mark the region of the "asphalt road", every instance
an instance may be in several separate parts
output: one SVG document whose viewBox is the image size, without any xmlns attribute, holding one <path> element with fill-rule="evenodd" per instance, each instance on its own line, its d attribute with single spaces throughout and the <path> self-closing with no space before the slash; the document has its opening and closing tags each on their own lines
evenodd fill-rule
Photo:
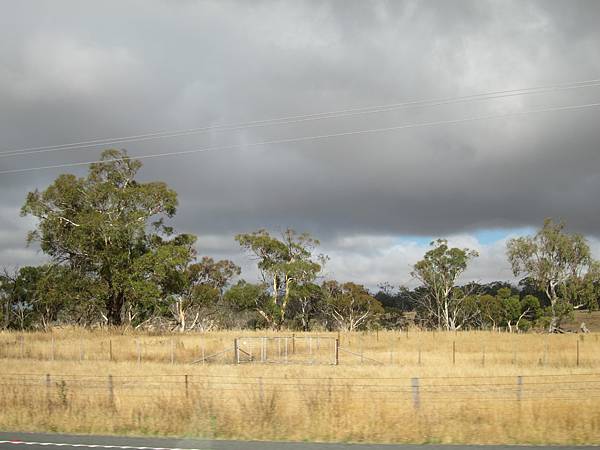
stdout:
<svg viewBox="0 0 600 450">
<path fill-rule="evenodd" d="M 52 448 L 63 450 L 73 450 L 78 447 L 84 450 L 92 448 L 96 449 L 123 450 L 280 450 L 415 450 L 419 449 L 434 450 L 474 450 L 521 450 L 530 448 L 535 450 L 600 449 L 600 446 L 517 446 L 473 446 L 457 445 L 453 446 L 435 445 L 395 445 L 373 444 L 344 444 L 284 442 L 235 441 L 191 439 L 152 438 L 69 435 L 11 432 L 0 432 L 0 450 L 48 450 Z"/>
</svg>

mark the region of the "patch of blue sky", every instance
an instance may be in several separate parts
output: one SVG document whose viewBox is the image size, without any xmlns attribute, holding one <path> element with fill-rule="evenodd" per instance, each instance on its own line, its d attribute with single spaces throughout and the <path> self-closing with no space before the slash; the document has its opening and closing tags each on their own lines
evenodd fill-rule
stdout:
<svg viewBox="0 0 600 450">
<path fill-rule="evenodd" d="M 536 231 L 531 227 L 521 227 L 517 228 L 496 228 L 482 229 L 465 233 L 465 234 L 474 236 L 481 244 L 486 245 L 503 240 L 509 237 L 522 236 L 533 234 Z M 421 246 L 427 246 L 438 237 L 431 236 L 406 235 L 400 235 L 395 238 L 395 245 L 405 245 L 409 243 L 415 244 Z"/>
<path fill-rule="evenodd" d="M 494 228 L 488 229 L 478 230 L 472 233 L 480 243 L 485 245 L 489 244 L 505 239 L 509 237 L 519 236 L 523 236 L 533 234 L 535 230 L 530 227 L 522 227 L 520 228 Z"/>
</svg>

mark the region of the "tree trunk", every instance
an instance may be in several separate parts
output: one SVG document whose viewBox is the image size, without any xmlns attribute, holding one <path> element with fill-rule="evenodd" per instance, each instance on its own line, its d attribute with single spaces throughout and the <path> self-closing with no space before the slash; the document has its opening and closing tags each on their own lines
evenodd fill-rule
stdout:
<svg viewBox="0 0 600 450">
<path fill-rule="evenodd" d="M 114 292 L 109 298 L 106 305 L 107 311 L 108 326 L 118 326 L 122 325 L 122 319 L 121 315 L 124 302 L 124 294 L 121 292 Z"/>
</svg>

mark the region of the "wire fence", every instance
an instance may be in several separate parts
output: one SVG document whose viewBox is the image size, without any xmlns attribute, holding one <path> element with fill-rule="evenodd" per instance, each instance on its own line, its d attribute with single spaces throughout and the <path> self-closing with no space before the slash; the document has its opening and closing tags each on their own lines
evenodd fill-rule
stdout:
<svg viewBox="0 0 600 450">
<path fill-rule="evenodd" d="M 393 403 L 410 405 L 417 410 L 425 405 L 435 405 L 440 403 L 473 404 L 480 407 L 497 402 L 511 402 L 580 401 L 600 398 L 600 373 L 556 374 L 481 377 L 477 376 L 451 377 L 341 377 L 247 376 L 204 374 L 137 375 L 99 375 L 20 373 L 1 373 L 0 378 L 0 392 L 5 393 L 21 389 L 51 398 L 63 395 L 98 396 L 111 402 L 124 398 L 148 399 L 155 401 L 165 398 L 179 398 L 183 400 L 211 394 L 215 400 L 224 403 L 243 399 L 250 395 L 255 395 L 261 398 L 267 395 L 296 396 L 312 395 L 324 402 L 341 398 L 345 400 L 366 400 L 383 404 Z"/>
<path fill-rule="evenodd" d="M 586 339 L 582 336 L 571 336 L 528 338 L 528 342 L 521 341 L 519 336 L 493 335 L 488 340 L 464 339 L 458 335 L 449 340 L 447 334 L 442 341 L 434 334 L 422 333 L 410 338 L 407 334 L 387 335 L 386 342 L 379 342 L 378 334 L 366 337 L 359 334 L 339 335 L 302 335 L 222 337 L 217 338 L 166 336 L 162 337 L 88 338 L 61 340 L 46 336 L 42 339 L 25 335 L 0 335 L 0 359 L 14 359 L 48 361 L 73 361 L 88 362 L 95 361 L 118 362 L 152 362 L 172 364 L 241 364 L 245 363 L 347 365 L 436 365 L 444 361 L 453 365 L 468 364 L 475 366 L 510 365 L 518 367 L 548 366 L 565 367 L 598 367 L 600 363 L 600 343 L 597 334 Z"/>
</svg>

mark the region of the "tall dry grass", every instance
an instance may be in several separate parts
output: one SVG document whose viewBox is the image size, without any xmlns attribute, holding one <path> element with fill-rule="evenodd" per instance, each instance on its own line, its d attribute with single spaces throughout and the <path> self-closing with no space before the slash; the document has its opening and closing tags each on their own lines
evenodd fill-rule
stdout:
<svg viewBox="0 0 600 450">
<path fill-rule="evenodd" d="M 221 438 L 391 442 L 500 443 L 597 443 L 600 439 L 600 345 L 597 335 L 516 335 L 486 332 L 439 333 L 416 331 L 342 334 L 339 366 L 329 365 L 334 355 L 330 340 L 296 334 L 294 354 L 288 347 L 287 364 L 234 363 L 232 350 L 204 363 L 190 364 L 193 360 L 232 348 L 235 336 L 262 337 L 264 332 L 220 332 L 205 334 L 159 335 L 66 329 L 48 333 L 0 333 L 0 425 L 1 429 L 97 433 L 181 435 Z M 285 361 L 284 343 L 269 345 L 269 360 Z M 240 345 L 258 358 L 257 339 L 240 339 Z M 418 378 L 418 405 L 415 397 L 414 378 Z"/>
</svg>

